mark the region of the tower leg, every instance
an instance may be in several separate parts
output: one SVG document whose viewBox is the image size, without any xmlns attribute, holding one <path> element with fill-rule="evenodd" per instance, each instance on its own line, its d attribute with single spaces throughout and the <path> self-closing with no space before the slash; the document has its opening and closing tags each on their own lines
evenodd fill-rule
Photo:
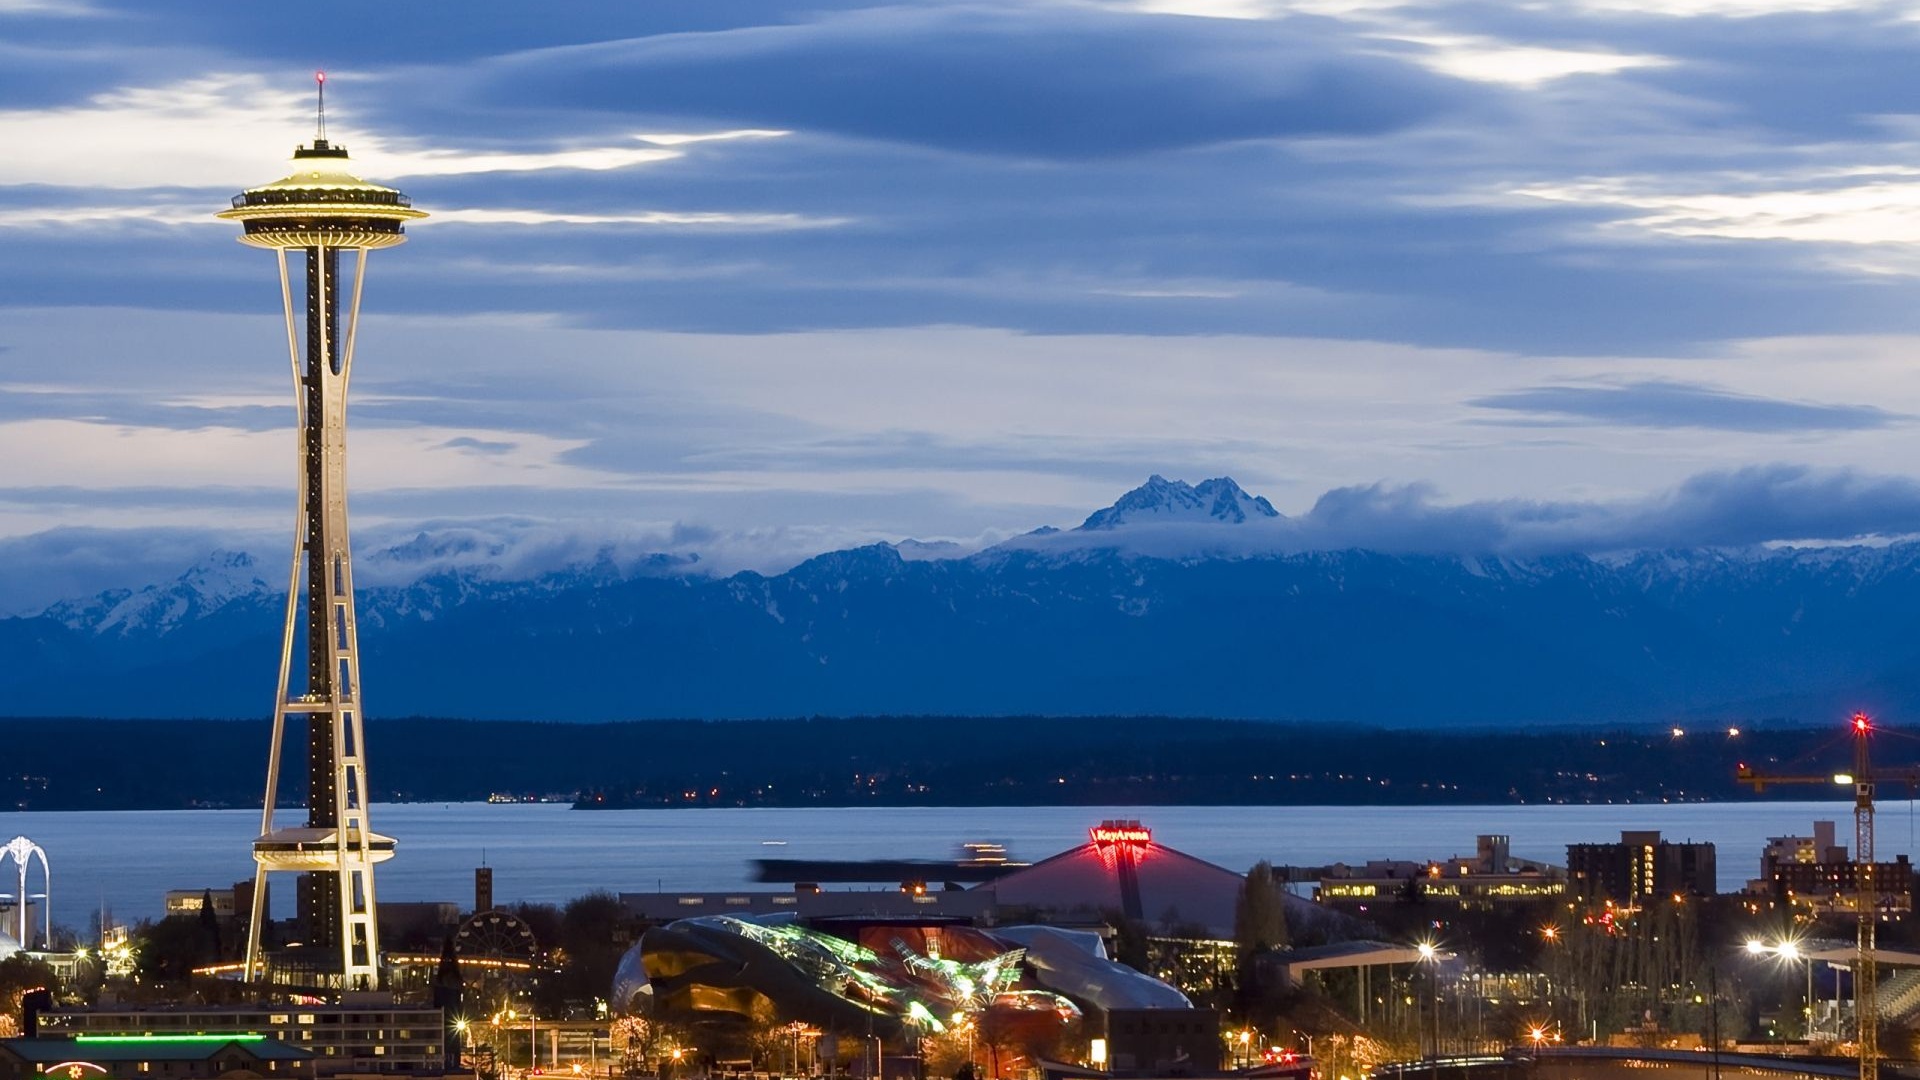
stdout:
<svg viewBox="0 0 1920 1080">
<path fill-rule="evenodd" d="M 258 973 L 266 881 L 269 872 L 300 870 L 299 907 L 307 924 L 303 936 L 316 956 L 334 955 L 324 982 L 345 989 L 375 988 L 379 982 L 379 948 L 372 866 L 391 854 L 391 842 L 373 833 L 369 824 L 346 496 L 346 395 L 366 252 L 359 250 L 350 296 L 342 313 L 338 248 L 302 248 L 304 266 L 304 338 L 299 332 L 287 254 L 283 251 L 280 267 L 299 426 L 299 498 L 268 783 L 261 842 L 256 843 L 256 903 L 249 939 L 248 977 Z M 267 842 L 274 832 L 273 807 L 288 724 L 295 713 L 304 717 L 307 776 L 306 816 L 299 843 Z M 296 649 L 304 651 L 304 675 L 294 677 Z"/>
<path fill-rule="evenodd" d="M 268 871 L 262 864 L 257 866 L 250 906 L 249 927 L 242 980 L 250 982 L 259 977 L 261 972 L 262 934 L 266 912 Z"/>
<path fill-rule="evenodd" d="M 290 563 L 280 660 L 274 692 L 275 700 L 260 834 L 263 838 L 274 831 L 279 777 L 288 717 L 288 697 L 300 597 L 304 547 L 307 471 L 304 466 L 305 454 L 306 399 L 302 391 L 302 356 L 297 334 L 287 250 L 275 251 L 282 293 L 290 365 L 295 393 L 297 486 L 294 545 Z M 256 848 L 256 874 L 243 979 L 251 982 L 262 975 L 262 933 L 266 912 L 266 898 L 269 869 Z"/>
</svg>

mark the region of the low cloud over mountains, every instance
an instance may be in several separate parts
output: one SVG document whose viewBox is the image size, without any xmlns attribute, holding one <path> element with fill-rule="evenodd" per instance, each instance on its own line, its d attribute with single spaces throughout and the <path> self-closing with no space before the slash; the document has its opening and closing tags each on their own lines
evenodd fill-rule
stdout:
<svg viewBox="0 0 1920 1080">
<path fill-rule="evenodd" d="M 697 550 L 720 537 L 693 531 L 596 544 L 526 522 L 430 529 L 363 551 L 361 622 L 371 709 L 381 713 L 569 720 L 829 714 L 1170 714 L 1435 725 L 1528 722 L 1664 722 L 1678 718 L 1822 715 L 1837 708 L 1920 708 L 1920 662 L 1907 644 L 1920 629 L 1920 543 L 1757 547 L 1792 535 L 1881 540 L 1917 530 L 1920 496 L 1908 483 L 1784 467 L 1702 476 L 1662 498 L 1619 504 L 1438 504 L 1425 489 L 1378 486 L 1327 492 L 1308 514 L 1288 518 L 1226 477 L 1194 485 L 1155 477 L 1072 529 L 1042 529 L 1003 541 L 875 543 L 817 555 L 778 573 L 726 572 Z M 56 604 L 35 616 L 0 619 L 0 646 L 23 660 L 0 678 L 0 698 L 14 714 L 250 716 L 267 707 L 282 603 L 278 559 L 224 550 L 173 576 Z M 158 536 L 148 563 L 185 540 Z"/>
</svg>

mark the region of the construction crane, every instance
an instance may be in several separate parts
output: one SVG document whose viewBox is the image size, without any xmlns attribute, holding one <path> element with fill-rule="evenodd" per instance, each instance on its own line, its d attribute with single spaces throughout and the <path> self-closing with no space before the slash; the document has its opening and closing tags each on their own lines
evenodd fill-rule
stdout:
<svg viewBox="0 0 1920 1080">
<path fill-rule="evenodd" d="M 1855 713 L 1850 721 L 1854 743 L 1853 772 L 1824 775 L 1763 774 L 1742 763 L 1738 767 L 1737 779 L 1761 792 L 1769 784 L 1829 784 L 1852 785 L 1855 795 L 1855 855 L 1857 908 L 1857 956 L 1855 968 L 1855 1008 L 1859 1053 L 1860 1080 L 1878 1080 L 1878 1037 L 1876 931 L 1879 895 L 1875 878 L 1875 784 L 1882 782 L 1920 785 L 1920 766 L 1875 770 L 1870 761 L 1869 742 L 1874 725 L 1866 713 Z"/>
</svg>

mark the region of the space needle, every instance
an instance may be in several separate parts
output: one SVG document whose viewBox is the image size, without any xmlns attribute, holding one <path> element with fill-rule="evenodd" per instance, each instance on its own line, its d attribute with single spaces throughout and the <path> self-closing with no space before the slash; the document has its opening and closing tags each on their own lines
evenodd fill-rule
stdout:
<svg viewBox="0 0 1920 1080">
<path fill-rule="evenodd" d="M 305 932 L 302 953 L 316 959 L 298 981 L 345 989 L 373 989 L 381 981 L 373 865 L 393 857 L 394 840 L 371 831 L 346 498 L 346 403 L 368 252 L 404 243 L 404 224 L 425 217 L 397 190 L 365 182 L 350 174 L 347 149 L 326 140 L 323 73 L 318 73 L 318 128 L 312 144 L 295 149 L 291 176 L 241 193 L 218 216 L 242 224 L 241 243 L 274 251 L 279 270 L 299 434 L 296 526 L 260 836 L 252 844 L 256 866 L 245 967 L 250 982 L 265 974 L 262 936 L 271 873 L 300 873 L 298 909 Z M 277 828 L 274 819 L 284 745 L 296 717 L 304 719 L 307 780 L 305 825 Z M 342 279 L 342 253 L 350 255 L 351 275 Z"/>
</svg>

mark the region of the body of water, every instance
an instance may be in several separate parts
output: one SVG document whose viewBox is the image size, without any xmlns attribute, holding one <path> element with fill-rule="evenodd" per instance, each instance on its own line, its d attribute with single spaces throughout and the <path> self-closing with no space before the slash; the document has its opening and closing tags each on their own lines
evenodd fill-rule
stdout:
<svg viewBox="0 0 1920 1080">
<path fill-rule="evenodd" d="M 1622 829 L 1659 829 L 1667 839 L 1714 842 L 1721 890 L 1735 890 L 1757 874 L 1760 851 L 1769 835 L 1807 835 L 1814 820 L 1837 820 L 1843 843 L 1851 841 L 1850 802 L 1759 802 L 1620 806 L 843 808 L 576 811 L 559 804 L 398 804 L 373 807 L 374 828 L 398 839 L 398 855 L 377 871 L 381 900 L 472 902 L 472 868 L 493 866 L 497 901 L 563 901 L 588 891 L 718 890 L 746 886 L 752 858 L 950 858 L 961 841 L 1004 842 L 1015 859 L 1034 861 L 1086 841 L 1086 827 L 1107 818 L 1138 818 L 1165 844 L 1238 871 L 1261 859 L 1300 865 L 1471 855 L 1479 833 L 1507 833 L 1515 856 L 1563 864 L 1567 843 L 1617 840 Z M 221 888 L 252 876 L 250 845 L 259 825 L 258 811 L 0 813 L 0 839 L 23 834 L 46 849 L 51 864 L 54 921 L 80 929 L 103 903 L 121 921 L 159 915 L 169 889 Z M 1884 860 L 1915 851 L 1915 812 L 1911 803 L 1882 805 L 1877 849 Z M 293 893 L 289 881 L 275 891 L 276 915 L 290 915 Z"/>
</svg>

